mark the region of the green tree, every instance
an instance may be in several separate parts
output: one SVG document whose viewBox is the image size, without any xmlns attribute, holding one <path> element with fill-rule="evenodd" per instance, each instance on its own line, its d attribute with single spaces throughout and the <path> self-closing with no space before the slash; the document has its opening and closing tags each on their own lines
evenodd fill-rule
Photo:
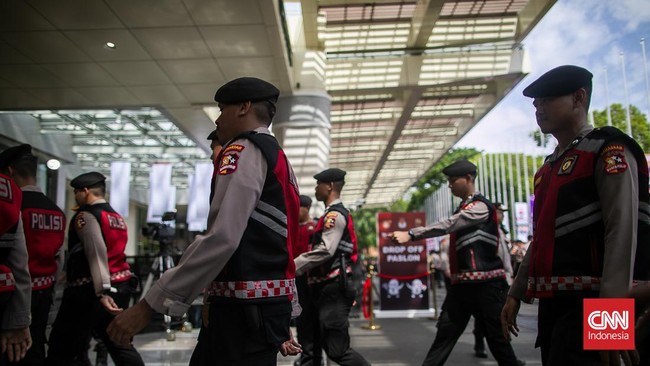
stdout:
<svg viewBox="0 0 650 366">
<path fill-rule="evenodd" d="M 648 124 L 647 116 L 640 111 L 636 106 L 630 106 L 630 116 L 632 136 L 646 152 L 650 152 L 650 127 Z M 626 110 L 623 105 L 616 103 L 610 106 L 612 125 L 624 132 L 626 131 Z M 602 127 L 607 125 L 607 109 L 600 111 L 593 111 L 595 127 Z"/>
</svg>

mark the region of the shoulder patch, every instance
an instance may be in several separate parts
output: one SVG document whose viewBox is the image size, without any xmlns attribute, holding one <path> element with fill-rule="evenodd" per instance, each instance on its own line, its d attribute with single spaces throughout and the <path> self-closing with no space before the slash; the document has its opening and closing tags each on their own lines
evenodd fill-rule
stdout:
<svg viewBox="0 0 650 366">
<path fill-rule="evenodd" d="M 239 144 L 231 144 L 224 149 L 221 160 L 219 164 L 218 175 L 226 175 L 234 173 L 237 169 L 241 151 L 243 151 L 245 147 Z"/>
<path fill-rule="evenodd" d="M 626 171 L 628 167 L 625 157 L 624 151 L 624 147 L 622 145 L 614 144 L 606 147 L 603 151 L 602 156 L 604 164 L 604 172 L 609 175 L 618 174 Z"/>
<path fill-rule="evenodd" d="M 578 155 L 573 155 L 565 157 L 561 164 L 559 169 L 557 175 L 570 175 L 576 164 L 578 157 Z"/>
<path fill-rule="evenodd" d="M 334 211 L 331 211 L 326 214 L 324 221 L 324 225 L 325 229 L 329 229 L 334 227 L 335 225 L 336 219 L 338 216 L 338 212 Z"/>
<path fill-rule="evenodd" d="M 86 224 L 86 222 L 82 214 L 78 214 L 75 219 L 75 226 L 79 229 L 83 228 Z"/>
<path fill-rule="evenodd" d="M 462 208 L 465 210 L 467 210 L 472 208 L 480 201 L 475 201 L 471 202 L 467 204 Z"/>
</svg>

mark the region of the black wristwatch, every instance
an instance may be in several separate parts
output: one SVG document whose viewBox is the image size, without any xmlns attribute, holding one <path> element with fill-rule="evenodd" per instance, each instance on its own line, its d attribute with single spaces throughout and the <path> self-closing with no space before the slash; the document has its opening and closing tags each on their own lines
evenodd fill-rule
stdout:
<svg viewBox="0 0 650 366">
<path fill-rule="evenodd" d="M 415 235 L 412 230 L 413 229 L 409 229 L 408 231 L 408 235 L 409 235 L 411 241 L 415 241 Z"/>
</svg>

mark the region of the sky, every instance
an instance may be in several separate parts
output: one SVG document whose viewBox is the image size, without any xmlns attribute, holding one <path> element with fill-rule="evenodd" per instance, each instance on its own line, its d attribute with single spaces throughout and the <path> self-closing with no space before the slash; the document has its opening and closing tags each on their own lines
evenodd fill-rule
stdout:
<svg viewBox="0 0 650 366">
<path fill-rule="evenodd" d="M 457 143 L 454 147 L 471 147 L 488 152 L 522 152 L 535 155 L 547 155 L 555 145 L 555 140 L 545 149 L 537 148 L 529 134 L 537 128 L 531 99 L 522 95 L 522 90 L 549 69 L 565 64 L 573 64 L 587 68 L 594 74 L 591 110 L 605 110 L 607 103 L 607 89 L 610 103 L 620 103 L 624 105 L 626 100 L 622 63 L 620 52 L 624 53 L 628 94 L 630 103 L 648 115 L 650 110 L 644 73 L 641 38 L 645 38 L 646 60 L 650 64 L 650 0 L 558 0 L 555 4 L 522 42 L 526 53 L 525 71 L 529 73 L 515 88 Z M 607 71 L 607 85 L 605 81 L 605 67 Z"/>
</svg>

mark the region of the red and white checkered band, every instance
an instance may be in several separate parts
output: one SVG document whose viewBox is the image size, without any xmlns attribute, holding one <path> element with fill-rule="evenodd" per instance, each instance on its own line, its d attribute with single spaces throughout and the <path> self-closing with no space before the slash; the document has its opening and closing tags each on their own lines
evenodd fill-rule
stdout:
<svg viewBox="0 0 650 366">
<path fill-rule="evenodd" d="M 50 276 L 46 276 L 34 278 L 32 278 L 32 290 L 39 290 L 51 287 L 55 281 L 55 277 L 56 276 L 52 275 Z"/>
<path fill-rule="evenodd" d="M 117 272 L 111 274 L 111 282 L 121 282 L 127 280 L 131 278 L 133 274 L 128 270 L 125 270 Z"/>
<path fill-rule="evenodd" d="M 13 274 L 10 272 L 8 273 L 0 273 L 0 292 L 14 291 L 15 289 L 15 282 Z"/>
<path fill-rule="evenodd" d="M 553 276 L 551 277 L 530 277 L 528 283 L 528 288 L 537 291 L 598 291 L 600 288 L 600 283 L 601 281 L 599 277 L 585 276 Z"/>
<path fill-rule="evenodd" d="M 111 282 L 121 282 L 127 280 L 131 278 L 133 274 L 128 270 L 124 270 L 117 272 L 113 273 L 110 278 Z M 81 286 L 92 282 L 92 277 L 83 277 L 68 283 L 67 287 L 72 287 Z"/>
<path fill-rule="evenodd" d="M 295 279 L 283 279 L 281 280 L 238 281 L 228 281 L 224 282 L 216 281 L 212 282 L 208 290 L 209 296 L 228 297 L 242 299 L 249 299 L 264 298 L 293 295 L 295 287 Z"/>
<path fill-rule="evenodd" d="M 309 285 L 321 283 L 330 280 L 339 276 L 340 274 L 340 268 L 338 268 L 325 275 L 327 276 L 321 277 L 308 277 L 308 283 Z M 346 266 L 346 273 L 350 274 L 352 270 L 350 266 Z"/>
<path fill-rule="evenodd" d="M 497 269 L 490 271 L 481 271 L 465 272 L 452 274 L 452 283 L 464 282 L 481 281 L 498 278 L 506 278 L 506 273 L 504 269 Z"/>
</svg>

